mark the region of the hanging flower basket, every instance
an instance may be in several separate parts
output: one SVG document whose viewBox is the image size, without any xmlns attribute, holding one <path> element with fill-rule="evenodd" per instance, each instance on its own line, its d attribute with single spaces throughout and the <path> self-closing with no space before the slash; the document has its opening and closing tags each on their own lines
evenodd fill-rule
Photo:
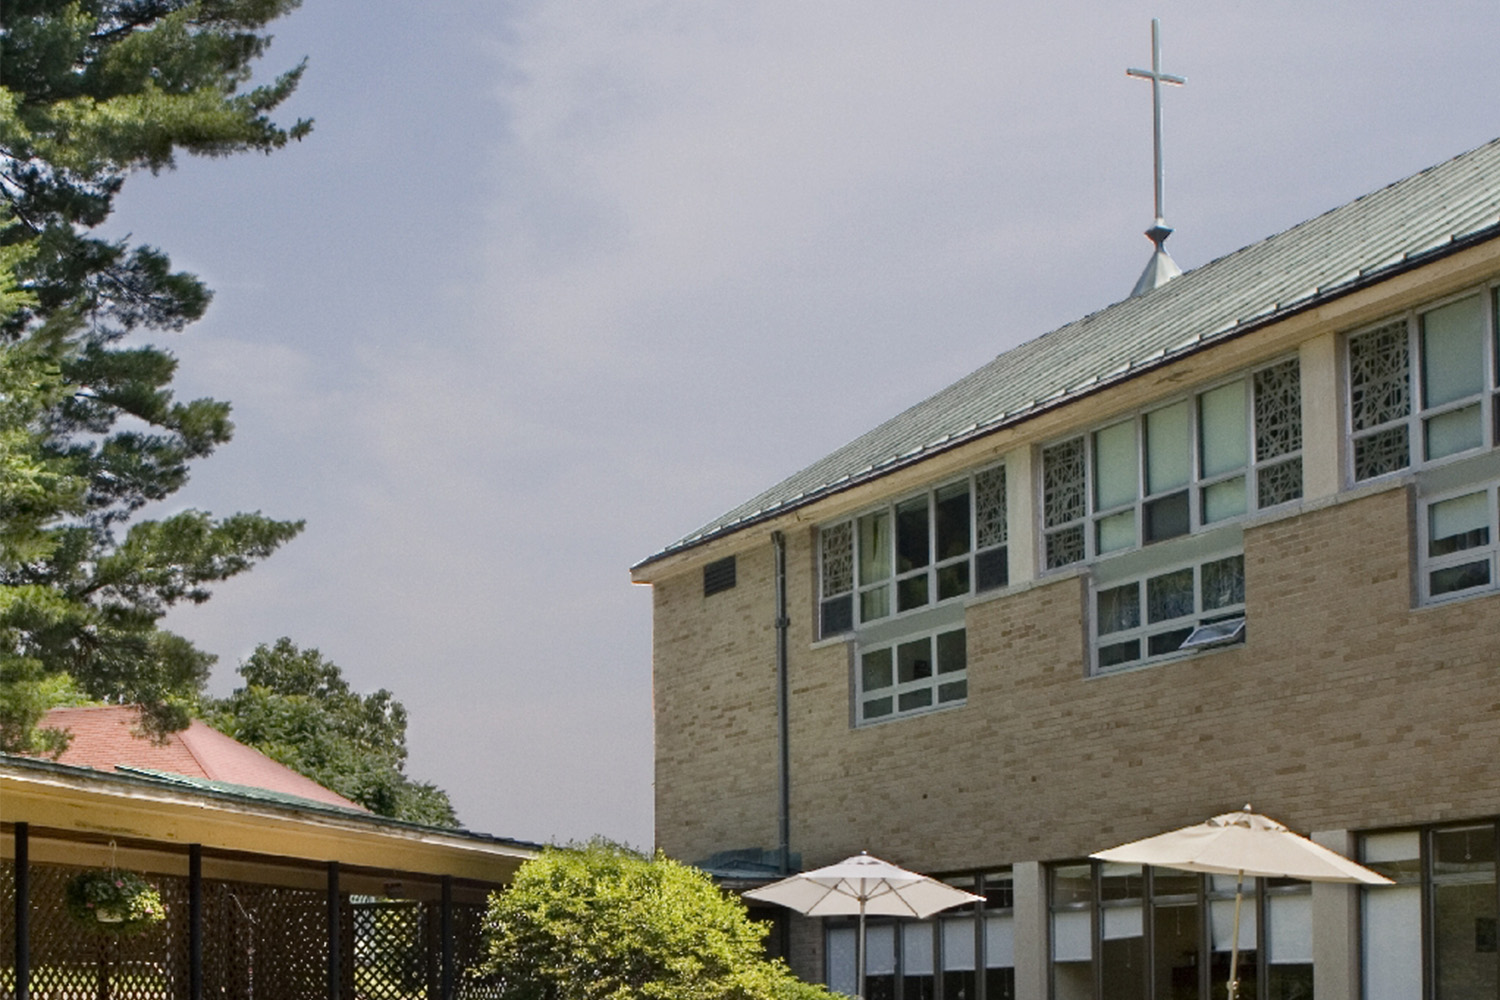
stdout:
<svg viewBox="0 0 1500 1000">
<path fill-rule="evenodd" d="M 126 934 L 138 932 L 163 921 L 166 916 L 166 908 L 157 889 L 136 873 L 125 871 L 97 869 L 82 872 L 67 883 L 65 897 L 69 913 L 78 922 L 94 930 L 110 934 Z"/>
</svg>

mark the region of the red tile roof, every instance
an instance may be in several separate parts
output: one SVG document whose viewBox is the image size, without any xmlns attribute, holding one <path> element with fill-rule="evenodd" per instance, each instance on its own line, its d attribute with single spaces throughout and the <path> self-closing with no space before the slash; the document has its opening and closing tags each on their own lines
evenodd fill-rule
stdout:
<svg viewBox="0 0 1500 1000">
<path fill-rule="evenodd" d="M 73 738 L 67 750 L 56 760 L 63 764 L 108 771 L 120 766 L 145 769 L 263 789 L 325 804 L 364 811 L 368 810 L 196 719 L 185 730 L 168 735 L 163 743 L 141 734 L 138 708 L 131 706 L 89 706 L 51 709 L 43 719 L 43 727 L 69 730 Z"/>
</svg>

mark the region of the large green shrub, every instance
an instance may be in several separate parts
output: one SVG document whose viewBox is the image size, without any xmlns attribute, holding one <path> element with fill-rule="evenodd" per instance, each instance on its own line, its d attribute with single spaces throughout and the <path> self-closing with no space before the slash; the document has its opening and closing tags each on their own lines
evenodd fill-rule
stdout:
<svg viewBox="0 0 1500 1000">
<path fill-rule="evenodd" d="M 761 945 L 768 928 L 749 919 L 742 902 L 721 892 L 703 872 L 659 855 L 651 859 L 614 843 L 595 841 L 585 845 L 548 849 L 522 867 L 510 889 L 493 897 L 485 924 L 488 955 L 483 971 L 496 982 L 505 1000 L 830 1000 L 827 989 L 797 980 L 782 961 L 766 959 Z"/>
</svg>

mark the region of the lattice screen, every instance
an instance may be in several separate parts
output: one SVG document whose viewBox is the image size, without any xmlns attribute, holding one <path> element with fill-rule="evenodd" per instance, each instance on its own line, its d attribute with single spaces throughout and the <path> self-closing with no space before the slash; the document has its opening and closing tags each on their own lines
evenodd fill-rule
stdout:
<svg viewBox="0 0 1500 1000">
<path fill-rule="evenodd" d="M 147 879 L 161 891 L 168 919 L 146 932 L 124 937 L 98 934 L 78 924 L 64 908 L 64 886 L 80 867 L 33 864 L 31 868 L 31 996 L 40 1000 L 186 1000 L 189 994 L 189 898 L 186 878 L 150 874 Z M 205 880 L 203 884 L 203 996 L 236 1000 L 324 1000 L 327 996 L 327 906 L 325 891 Z M 351 901 L 345 897 L 341 917 L 342 995 L 350 1000 L 437 1000 L 440 994 L 441 924 L 439 904 L 405 900 Z M 468 973 L 483 960 L 482 905 L 454 905 L 455 996 L 464 1000 L 493 1000 L 495 987 Z M 13 995 L 14 907 L 14 868 L 9 861 L 0 863 L 0 978 L 0 997 Z"/>
<path fill-rule="evenodd" d="M 438 938 L 440 931 L 437 908 L 412 900 L 362 900 L 352 905 L 355 940 L 354 984 L 357 996 L 371 1000 L 408 1000 L 438 995 L 441 953 Z"/>
<path fill-rule="evenodd" d="M 205 881 L 203 887 L 204 941 L 204 996 L 276 1000 L 321 1000 L 327 996 L 327 895 L 322 891 L 265 886 L 248 883 Z M 351 939 L 344 956 L 352 952 L 352 929 L 345 910 L 344 936 Z M 346 957 L 343 969 L 351 969 Z"/>
<path fill-rule="evenodd" d="M 454 962 L 456 969 L 456 995 L 459 1000 L 498 1000 L 500 993 L 497 985 L 479 976 L 476 971 L 486 958 L 482 926 L 482 921 L 487 909 L 482 905 L 454 905 L 452 914 L 454 934 Z"/>
<path fill-rule="evenodd" d="M 167 907 L 167 920 L 150 930 L 127 936 L 99 934 L 78 923 L 68 913 L 63 900 L 67 881 L 81 869 L 63 866 L 35 864 L 30 868 L 30 988 L 32 996 L 60 1000 L 166 1000 L 187 995 L 187 881 L 167 876 L 151 876 Z"/>
</svg>

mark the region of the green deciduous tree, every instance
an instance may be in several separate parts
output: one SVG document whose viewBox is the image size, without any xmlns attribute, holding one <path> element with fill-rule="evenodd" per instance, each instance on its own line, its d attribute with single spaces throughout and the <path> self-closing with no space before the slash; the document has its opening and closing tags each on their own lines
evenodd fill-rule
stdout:
<svg viewBox="0 0 1500 1000">
<path fill-rule="evenodd" d="M 210 399 L 178 401 L 170 388 L 177 362 L 168 352 L 138 340 L 150 331 L 177 330 L 201 316 L 211 296 L 197 277 L 172 270 L 168 257 L 156 248 L 97 236 L 126 178 L 134 171 L 170 168 L 179 153 L 213 155 L 274 150 L 309 130 L 307 121 L 282 128 L 268 117 L 298 84 L 300 65 L 261 86 L 251 86 L 252 66 L 270 42 L 264 27 L 299 0 L 3 0 L 0 11 L 0 426 L 0 750 L 36 750 L 49 742 L 35 731 L 49 685 L 64 673 L 90 698 L 143 704 L 147 725 L 160 731 L 185 726 L 213 658 L 158 625 L 171 606 L 208 599 L 212 585 L 242 571 L 296 534 L 302 525 L 246 513 L 219 519 L 191 509 L 156 521 L 143 518 L 145 508 L 168 497 L 187 482 L 189 465 L 231 438 L 228 404 Z"/>
<path fill-rule="evenodd" d="M 260 645 L 238 669 L 245 685 L 210 707 L 206 717 L 213 726 L 378 814 L 431 825 L 454 826 L 458 823 L 447 794 L 433 785 L 412 780 L 405 773 L 407 712 L 387 689 L 365 696 L 351 690 L 339 667 L 314 649 L 301 650 L 285 637 L 270 646 Z"/>
<path fill-rule="evenodd" d="M 493 979 L 502 1000 L 816 1000 L 832 997 L 825 988 L 798 981 L 781 961 L 766 959 L 761 945 L 767 928 L 750 920 L 741 901 L 723 894 L 704 873 L 661 856 L 650 858 L 603 840 L 584 845 L 550 849 L 523 865 L 509 889 L 492 897 L 485 925 L 488 955 L 483 972 Z"/>
</svg>

